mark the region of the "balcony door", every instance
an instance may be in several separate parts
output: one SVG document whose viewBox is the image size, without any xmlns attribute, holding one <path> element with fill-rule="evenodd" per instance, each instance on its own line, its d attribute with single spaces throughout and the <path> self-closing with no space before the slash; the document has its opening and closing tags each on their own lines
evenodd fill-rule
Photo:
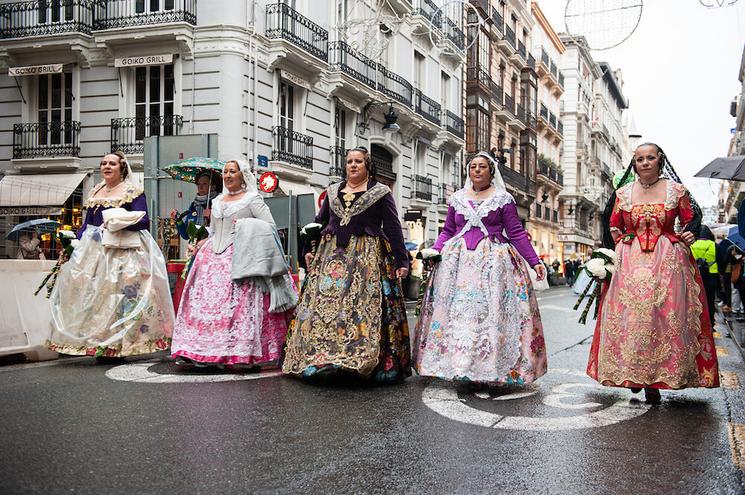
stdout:
<svg viewBox="0 0 745 495">
<path fill-rule="evenodd" d="M 174 10 L 175 6 L 175 0 L 136 0 L 135 5 L 135 12 L 138 14 L 153 13 Z"/>
<path fill-rule="evenodd" d="M 39 144 L 43 146 L 50 145 L 69 144 L 73 141 L 72 111 L 73 96 L 72 91 L 72 72 L 52 74 L 38 76 L 37 85 L 37 93 L 39 134 L 38 136 Z"/>
<path fill-rule="evenodd" d="M 174 134 L 174 96 L 175 92 L 174 75 L 174 65 L 140 67 L 135 68 L 135 135 L 137 141 L 142 141 L 145 137 L 162 135 L 166 136 Z"/>
</svg>

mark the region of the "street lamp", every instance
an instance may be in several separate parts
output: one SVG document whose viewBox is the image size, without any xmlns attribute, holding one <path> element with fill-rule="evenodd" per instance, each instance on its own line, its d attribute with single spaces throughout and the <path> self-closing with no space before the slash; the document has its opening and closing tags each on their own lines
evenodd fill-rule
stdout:
<svg viewBox="0 0 745 495">
<path fill-rule="evenodd" d="M 386 133 L 395 133 L 400 131 L 400 127 L 397 123 L 398 115 L 393 106 L 393 101 L 386 102 L 369 102 L 362 110 L 361 120 L 357 125 L 358 129 L 357 134 L 361 136 L 370 127 L 369 122 L 371 118 L 370 112 L 374 108 L 380 106 L 388 105 L 388 110 L 384 115 L 385 123 L 382 127 L 382 131 Z"/>
</svg>

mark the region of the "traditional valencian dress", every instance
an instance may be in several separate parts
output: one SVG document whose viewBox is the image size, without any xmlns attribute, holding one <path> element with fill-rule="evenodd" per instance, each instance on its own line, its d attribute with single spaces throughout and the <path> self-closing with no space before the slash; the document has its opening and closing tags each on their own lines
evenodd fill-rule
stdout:
<svg viewBox="0 0 745 495">
<path fill-rule="evenodd" d="M 682 228 L 695 217 L 684 185 L 667 180 L 665 202 L 657 204 L 633 204 L 631 199 L 632 183 L 618 189 L 616 202 L 610 220 L 610 227 L 621 234 L 616 247 L 618 266 L 603 294 L 587 370 L 588 375 L 605 385 L 613 386 L 670 389 L 719 386 L 718 364 L 702 281 L 689 248 L 681 242 L 674 229 L 677 217 Z"/>
<path fill-rule="evenodd" d="M 270 294 L 264 292 L 251 280 L 233 281 L 232 274 L 233 257 L 242 254 L 234 251 L 235 227 L 238 219 L 255 218 L 275 225 L 268 207 L 255 192 L 247 192 L 243 197 L 235 201 L 225 202 L 222 194 L 213 200 L 211 224 L 213 233 L 196 254 L 193 265 L 186 280 L 173 337 L 172 352 L 173 357 L 183 357 L 199 363 L 260 365 L 275 362 L 280 358 L 292 311 L 270 312 Z M 246 179 L 255 183 L 255 178 Z"/>
<path fill-rule="evenodd" d="M 407 320 L 401 287 L 395 276 L 395 269 L 409 266 L 396 206 L 389 187 L 370 180 L 367 191 L 346 195 L 341 193 L 344 182 L 331 185 L 327 190 L 327 196 L 316 218 L 317 223 L 326 224 L 321 242 L 307 275 L 298 306 L 297 315 L 289 332 L 283 369 L 284 373 L 307 376 L 329 373 L 342 369 L 382 382 L 396 381 L 410 375 L 410 347 Z"/>
<path fill-rule="evenodd" d="M 58 279 L 50 297 L 52 310 L 53 332 L 47 344 L 53 350 L 66 354 L 118 357 L 150 353 L 169 348 L 174 322 L 174 315 L 164 257 L 148 230 L 147 204 L 142 188 L 127 181 L 122 198 L 95 198 L 95 194 L 104 186 L 103 182 L 95 187 L 85 204 L 86 212 L 84 223 L 78 232 L 79 242 L 69 261 L 62 266 Z M 129 212 L 145 212 L 144 217 L 123 230 L 139 233 L 134 237 L 136 247 L 121 248 L 104 246 L 102 242 L 105 232 L 103 212 L 112 208 L 121 208 Z"/>
<path fill-rule="evenodd" d="M 526 263 L 532 266 L 540 262 L 521 224 L 513 197 L 504 190 L 498 188 L 492 196 L 480 202 L 467 199 L 464 188 L 452 195 L 443 231 L 432 248 L 442 252 L 442 260 L 435 268 L 425 289 L 420 317 L 417 324 L 414 354 L 414 367 L 420 375 L 493 384 L 524 385 L 545 374 L 547 367 L 545 343 L 539 311 Z"/>
</svg>

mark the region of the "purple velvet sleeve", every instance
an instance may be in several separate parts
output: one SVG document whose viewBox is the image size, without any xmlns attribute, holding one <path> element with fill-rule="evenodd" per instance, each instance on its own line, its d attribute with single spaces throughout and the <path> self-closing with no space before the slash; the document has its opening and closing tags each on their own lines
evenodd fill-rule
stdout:
<svg viewBox="0 0 745 495">
<path fill-rule="evenodd" d="M 144 211 L 145 214 L 141 220 L 134 224 L 125 228 L 125 230 L 134 231 L 146 230 L 149 226 L 149 218 L 147 212 L 147 202 L 144 193 L 138 196 L 129 204 L 123 206 L 126 210 L 133 211 Z"/>
<path fill-rule="evenodd" d="M 325 227 L 329 222 L 329 197 L 325 197 L 323 202 L 319 211 L 315 217 L 314 222 L 322 225 Z"/>
<path fill-rule="evenodd" d="M 398 215 L 398 211 L 395 202 L 391 193 L 387 193 L 381 200 L 383 227 L 383 231 L 387 238 L 391 246 L 396 268 L 410 268 L 406 249 L 404 243 L 403 235 L 400 221 Z"/>
<path fill-rule="evenodd" d="M 89 217 L 91 214 L 91 210 L 86 208 L 83 222 L 81 226 L 78 230 L 76 234 L 77 239 L 81 239 L 82 236 L 86 229 L 88 224 Z"/>
<path fill-rule="evenodd" d="M 534 250 L 528 238 L 527 233 L 521 224 L 515 203 L 509 203 L 502 208 L 503 223 L 505 227 L 505 231 L 511 243 L 519 253 L 527 262 L 531 267 L 539 263 L 539 259 Z"/>
<path fill-rule="evenodd" d="M 449 206 L 444 226 L 442 231 L 438 237 L 432 248 L 438 251 L 441 251 L 445 243 L 453 237 L 456 233 L 455 210 L 452 206 Z"/>
</svg>

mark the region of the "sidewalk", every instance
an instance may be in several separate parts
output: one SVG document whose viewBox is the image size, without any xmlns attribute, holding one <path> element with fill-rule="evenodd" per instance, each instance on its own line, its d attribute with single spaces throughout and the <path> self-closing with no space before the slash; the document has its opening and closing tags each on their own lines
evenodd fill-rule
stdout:
<svg viewBox="0 0 745 495">
<path fill-rule="evenodd" d="M 745 358 L 745 315 L 736 315 L 732 313 L 726 315 L 718 312 L 720 317 L 724 320 L 725 326 L 729 333 L 729 335 L 735 343 L 744 360 Z"/>
</svg>

